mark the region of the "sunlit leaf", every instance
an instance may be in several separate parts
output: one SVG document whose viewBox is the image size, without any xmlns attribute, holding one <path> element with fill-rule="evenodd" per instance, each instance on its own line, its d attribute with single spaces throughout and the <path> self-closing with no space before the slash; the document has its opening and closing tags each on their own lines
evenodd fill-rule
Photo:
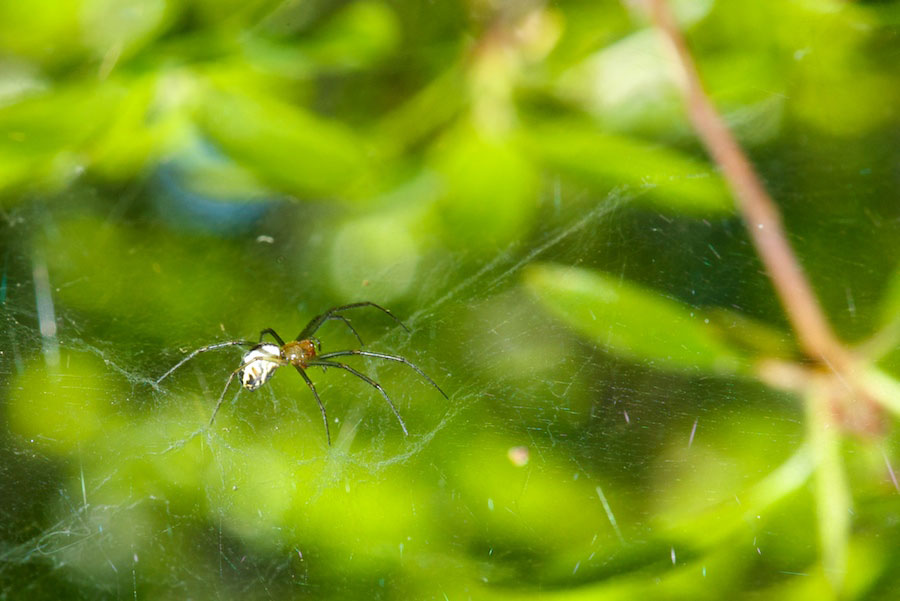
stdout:
<svg viewBox="0 0 900 601">
<path fill-rule="evenodd" d="M 895 415 L 900 416 L 900 383 L 895 378 L 876 368 L 871 366 L 866 368 L 861 376 L 861 381 L 866 391 L 872 398 L 876 402 Z"/>
<path fill-rule="evenodd" d="M 108 128 L 108 115 L 114 113 L 122 98 L 122 90 L 113 85 L 79 85 L 46 91 L 0 109 L 0 131 L 5 132 L 0 138 L 0 185 L 12 186 L 26 182 L 40 188 L 52 188 L 71 177 L 71 170 L 81 171 L 89 159 L 88 147 L 92 137 Z"/>
<path fill-rule="evenodd" d="M 73 51 L 82 50 L 79 38 L 79 10 L 80 6 L 78 2 L 59 2 L 55 0 L 36 0 L 31 2 L 0 2 L 0 44 L 4 51 L 35 58 L 49 63 L 71 59 Z"/>
<path fill-rule="evenodd" d="M 334 286 L 343 298 L 366 298 L 382 303 L 386 303 L 405 293 L 413 283 L 420 254 L 418 247 L 410 231 L 410 225 L 397 215 L 384 215 L 355 220 L 343 224 L 334 238 L 331 255 L 331 273 Z"/>
<path fill-rule="evenodd" d="M 881 301 L 880 314 L 880 321 L 882 326 L 887 326 L 894 323 L 900 322 L 900 265 L 894 271 Z"/>
<path fill-rule="evenodd" d="M 123 56 L 131 53 L 160 33 L 166 23 L 173 2 L 165 0 L 83 0 L 80 18 L 82 29 L 82 38 L 87 46 L 91 47 L 98 56 L 102 57 L 101 74 L 107 74 Z"/>
<path fill-rule="evenodd" d="M 198 316 L 229 320 L 228 314 L 234 315 L 234 304 L 224 299 L 222 293 L 229 290 L 238 298 L 251 298 L 252 289 L 233 277 L 235 266 L 240 264 L 240 249 L 217 245 L 211 248 L 204 237 L 180 237 L 161 234 L 157 231 L 118 224 L 104 224 L 93 218 L 57 221 L 53 237 L 45 245 L 48 267 L 54 281 L 71 282 L 57 291 L 57 299 L 83 312 L 103 315 L 107 323 L 121 320 L 133 332 L 155 335 L 195 327 Z M 101 262 L 107 267 L 95 277 L 79 279 L 77 275 L 91 270 Z M 184 263 L 176 258 L 183 255 L 203 257 L 203 261 Z M 166 329 L 159 329 L 158 315 L 166 315 Z M 256 322 L 254 316 L 238 309 L 237 314 Z M 186 300 L 184 293 L 185 286 L 191 290 Z M 151 288 L 145 286 L 149 282 L 156 282 Z"/>
<path fill-rule="evenodd" d="M 119 383 L 97 358 L 81 354 L 67 353 L 65 364 L 56 368 L 45 365 L 42 359 L 37 358 L 31 361 L 26 370 L 18 376 L 7 404 L 9 424 L 15 434 L 35 442 L 42 448 L 61 454 L 71 453 L 83 444 L 103 435 L 104 430 L 114 426 L 121 427 L 123 420 L 116 413 L 113 406 L 121 392 Z"/>
<path fill-rule="evenodd" d="M 120 82 L 120 97 L 116 110 L 106 117 L 104 132 L 92 143 L 91 154 L 93 167 L 111 179 L 121 179 L 138 173 L 152 161 L 163 154 L 168 135 L 172 129 L 164 118 L 169 115 L 159 115 L 154 119 L 152 113 L 154 96 L 158 86 L 167 84 L 152 78 L 138 78 Z"/>
<path fill-rule="evenodd" d="M 852 503 L 841 455 L 841 433 L 833 417 L 833 409 L 827 394 L 819 391 L 807 398 L 809 437 L 816 464 L 816 500 L 820 545 L 825 573 L 837 591 L 842 588 L 847 566 L 847 547 L 849 539 Z"/>
<path fill-rule="evenodd" d="M 711 322 L 717 326 L 722 336 L 735 345 L 745 349 L 755 355 L 769 357 L 791 358 L 797 355 L 797 348 L 791 335 L 785 331 L 738 312 L 720 307 L 715 307 L 705 311 Z"/>
<path fill-rule="evenodd" d="M 447 237 L 452 245 L 482 250 L 507 246 L 526 227 L 537 209 L 536 174 L 532 165 L 508 138 L 491 139 L 470 127 L 462 126 L 452 133 L 436 148 L 433 160 L 435 169 L 443 176 L 444 192 L 438 206 Z"/>
<path fill-rule="evenodd" d="M 464 95 L 459 92 L 464 83 L 464 70 L 455 63 L 421 89 L 406 99 L 396 108 L 385 116 L 375 131 L 387 144 L 402 148 L 430 134 L 451 120 L 464 106 Z"/>
<path fill-rule="evenodd" d="M 621 183 L 652 188 L 652 193 L 643 197 L 656 208 L 674 213 L 693 215 L 723 214 L 733 212 L 734 206 L 722 179 L 710 164 L 658 144 L 645 142 L 624 136 L 602 132 L 588 123 L 573 121 L 556 121 L 528 128 L 527 139 L 530 152 L 548 166 L 595 185 L 609 187 Z"/>
<path fill-rule="evenodd" d="M 207 132 L 231 156 L 266 180 L 290 192 L 307 197 L 321 195 L 344 197 L 359 194 L 370 174 L 364 143 L 346 126 L 317 116 L 302 108 L 263 95 L 247 93 L 237 88 L 238 82 L 229 80 L 227 84 L 210 91 L 200 118 Z"/>
<path fill-rule="evenodd" d="M 555 264 L 536 264 L 528 267 L 524 274 L 525 284 L 548 310 L 581 334 L 614 354 L 645 362 L 650 366 L 672 369 L 695 369 L 717 373 L 730 373 L 739 370 L 741 362 L 737 352 L 722 341 L 714 328 L 694 310 L 661 294 L 595 271 Z"/>
<path fill-rule="evenodd" d="M 362 67 L 373 63 L 385 56 L 388 51 L 394 48 L 398 40 L 398 29 L 396 19 L 388 4 L 371 1 L 359 1 L 350 4 L 317 30 L 315 36 L 303 45 L 313 60 L 319 65 L 326 67 Z"/>
</svg>

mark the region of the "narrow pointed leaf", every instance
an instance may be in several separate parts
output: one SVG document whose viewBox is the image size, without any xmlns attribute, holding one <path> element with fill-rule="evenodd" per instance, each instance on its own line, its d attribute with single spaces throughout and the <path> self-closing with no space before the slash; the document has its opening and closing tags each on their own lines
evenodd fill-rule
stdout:
<svg viewBox="0 0 900 601">
<path fill-rule="evenodd" d="M 605 186 L 624 184 L 652 188 L 652 193 L 642 198 L 642 202 L 652 203 L 653 207 L 670 213 L 696 216 L 730 213 L 734 211 L 733 201 L 721 177 L 709 163 L 675 150 L 626 136 L 603 132 L 589 124 L 572 121 L 547 124 L 529 129 L 528 146 L 537 159 L 549 166 L 589 184 Z"/>
<path fill-rule="evenodd" d="M 525 270 L 525 284 L 546 309 L 581 334 L 616 355 L 648 363 L 655 367 L 667 369 L 694 369 L 717 373 L 732 373 L 741 369 L 740 355 L 720 339 L 716 330 L 699 312 L 686 305 L 663 296 L 659 293 L 596 271 L 553 264 L 535 264 Z"/>
</svg>

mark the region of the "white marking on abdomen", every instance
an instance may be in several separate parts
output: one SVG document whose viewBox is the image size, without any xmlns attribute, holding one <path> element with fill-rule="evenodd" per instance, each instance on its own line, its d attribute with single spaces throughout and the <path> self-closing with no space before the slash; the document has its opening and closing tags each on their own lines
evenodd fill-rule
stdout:
<svg viewBox="0 0 900 601">
<path fill-rule="evenodd" d="M 242 359 L 243 368 L 239 374 L 243 386 L 249 390 L 255 390 L 264 384 L 281 364 L 280 353 L 280 347 L 273 344 L 264 344 L 253 349 L 244 355 Z"/>
</svg>

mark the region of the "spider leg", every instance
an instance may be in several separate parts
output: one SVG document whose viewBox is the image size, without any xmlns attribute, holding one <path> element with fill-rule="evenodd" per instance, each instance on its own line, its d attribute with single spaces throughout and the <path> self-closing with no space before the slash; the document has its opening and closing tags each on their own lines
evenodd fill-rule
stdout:
<svg viewBox="0 0 900 601">
<path fill-rule="evenodd" d="M 241 340 L 235 340 L 226 342 L 212 344 L 200 348 L 192 352 L 177 363 L 154 382 L 154 386 L 158 384 L 181 366 L 199 354 L 209 351 L 232 346 L 246 346 L 251 347 L 256 346 L 257 343 Z"/>
<path fill-rule="evenodd" d="M 311 390 L 320 409 L 322 415 L 325 428 L 328 445 L 331 446 L 330 432 L 329 427 L 326 410 L 322 402 L 321 401 L 314 384 L 301 367 L 294 365 L 298 372 L 303 378 Z"/>
<path fill-rule="evenodd" d="M 243 365 L 232 372 L 227 380 L 224 388 L 216 404 L 207 427 L 211 427 L 223 401 L 225 397 L 227 391 L 231 383 L 234 378 L 245 366 Z"/>
<path fill-rule="evenodd" d="M 408 333 L 410 329 L 389 310 L 374 303 L 369 301 L 355 303 L 334 307 L 319 315 L 312 319 L 301 332 L 296 339 L 299 340 L 309 339 L 321 326 L 326 321 L 334 318 L 333 316 L 338 312 L 350 309 L 371 306 L 385 313 L 405 329 Z"/>
<path fill-rule="evenodd" d="M 359 342 L 360 346 L 365 346 L 360 336 L 357 331 L 351 323 L 347 318 L 341 315 L 331 315 L 325 320 L 338 320 L 343 321 L 355 336 Z"/>
<path fill-rule="evenodd" d="M 375 388 L 380 392 L 387 402 L 395 416 L 398 420 L 405 435 L 409 435 L 408 431 L 405 424 L 396 407 L 381 385 L 377 382 L 346 364 L 328 361 L 311 361 L 307 365 L 316 365 L 326 367 L 334 367 L 346 370 Z"/>
<path fill-rule="evenodd" d="M 440 392 L 445 399 L 449 399 L 448 395 L 426 374 L 417 366 L 403 357 L 374 352 L 358 350 L 345 350 L 326 353 L 317 357 L 318 359 L 325 360 L 332 358 L 332 357 L 356 355 L 379 358 L 399 362 L 404 364 L 410 367 L 426 380 L 436 389 Z"/>
<path fill-rule="evenodd" d="M 321 351 L 322 344 L 320 339 L 314 336 L 308 339 L 315 344 L 317 351 Z"/>
<path fill-rule="evenodd" d="M 224 400 L 227 391 L 234 377 L 244 369 L 253 363 L 260 360 L 259 358 L 255 358 L 250 361 L 246 362 L 241 365 L 231 373 L 219 398 L 218 399 L 208 425 L 212 425 L 219 409 Z M 270 361 L 281 365 L 285 365 L 285 362 L 273 357 Z"/>
<path fill-rule="evenodd" d="M 268 334 L 272 336 L 279 344 L 280 346 L 284 346 L 285 342 L 272 328 L 266 328 L 260 332 L 260 343 L 262 342 L 265 335 Z"/>
</svg>

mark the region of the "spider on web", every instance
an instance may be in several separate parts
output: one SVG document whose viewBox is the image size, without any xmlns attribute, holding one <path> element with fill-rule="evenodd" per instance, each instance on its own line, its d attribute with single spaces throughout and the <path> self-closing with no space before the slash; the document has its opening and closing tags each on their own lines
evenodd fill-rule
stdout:
<svg viewBox="0 0 900 601">
<path fill-rule="evenodd" d="M 379 383 L 349 365 L 332 360 L 337 357 L 348 356 L 360 356 L 371 357 L 403 363 L 411 368 L 432 385 L 444 398 L 448 398 L 447 394 L 427 375 L 418 367 L 404 357 L 355 349 L 334 351 L 321 354 L 321 341 L 314 335 L 324 323 L 331 320 L 342 321 L 351 331 L 363 347 L 363 341 L 350 321 L 340 313 L 353 308 L 370 307 L 380 310 L 389 316 L 409 333 L 410 329 L 390 311 L 372 302 L 366 301 L 334 307 L 312 319 L 295 339 L 286 343 L 271 327 L 261 331 L 259 342 L 235 340 L 211 344 L 200 348 L 190 353 L 155 381 L 157 385 L 184 364 L 199 354 L 210 351 L 233 346 L 241 346 L 250 348 L 242 357 L 240 366 L 231 373 L 218 399 L 209 422 L 211 426 L 234 377 L 238 376 L 243 387 L 254 391 L 268 381 L 280 366 L 293 365 L 312 392 L 321 412 L 329 446 L 331 441 L 326 410 L 312 381 L 305 371 L 310 367 L 337 368 L 347 371 L 378 390 L 387 402 L 405 434 L 408 435 L 407 427 L 393 402 Z M 262 341 L 268 333 L 278 344 Z"/>
</svg>

